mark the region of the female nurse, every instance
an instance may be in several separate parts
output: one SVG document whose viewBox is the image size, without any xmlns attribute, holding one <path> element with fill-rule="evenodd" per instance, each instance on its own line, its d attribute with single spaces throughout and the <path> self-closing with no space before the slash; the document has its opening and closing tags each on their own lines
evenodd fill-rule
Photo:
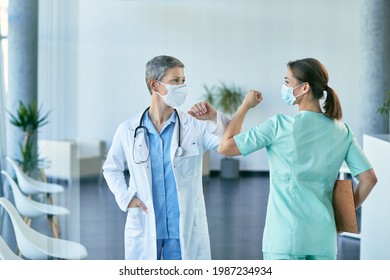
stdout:
<svg viewBox="0 0 390 280">
<path fill-rule="evenodd" d="M 332 203 L 333 187 L 343 160 L 347 163 L 353 176 L 357 176 L 359 181 L 354 196 L 356 208 L 360 207 L 376 183 L 377 179 L 371 166 L 349 127 L 341 121 L 342 111 L 339 100 L 335 92 L 328 84 L 328 74 L 324 66 L 316 59 L 308 58 L 289 62 L 284 83 L 281 88 L 282 98 L 288 105 L 299 105 L 299 112 L 294 116 L 279 114 L 245 132 L 240 133 L 244 119 L 248 111 L 262 101 L 262 93 L 253 90 L 248 93 L 233 119 L 227 127 L 217 151 L 228 156 L 241 154 L 245 156 L 265 147 L 268 155 L 270 170 L 270 190 L 263 241 L 263 259 L 336 259 L 337 251 L 337 234 Z M 320 100 L 326 93 L 326 99 L 323 107 L 321 107 Z"/>
</svg>

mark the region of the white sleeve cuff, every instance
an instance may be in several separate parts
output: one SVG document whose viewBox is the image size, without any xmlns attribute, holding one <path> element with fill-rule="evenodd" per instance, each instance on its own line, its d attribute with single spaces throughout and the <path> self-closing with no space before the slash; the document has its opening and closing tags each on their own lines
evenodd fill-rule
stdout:
<svg viewBox="0 0 390 280">
<path fill-rule="evenodd" d="M 117 203 L 122 211 L 127 212 L 129 203 L 136 194 L 136 192 L 134 188 L 129 187 L 125 194 L 121 197 L 116 197 L 116 199 Z"/>
<path fill-rule="evenodd" d="M 206 128 L 208 132 L 217 136 L 222 136 L 224 131 L 226 127 L 230 121 L 230 119 L 225 116 L 225 115 L 218 111 L 217 112 L 217 123 L 215 123 L 212 121 L 207 121 L 207 125 Z"/>
</svg>

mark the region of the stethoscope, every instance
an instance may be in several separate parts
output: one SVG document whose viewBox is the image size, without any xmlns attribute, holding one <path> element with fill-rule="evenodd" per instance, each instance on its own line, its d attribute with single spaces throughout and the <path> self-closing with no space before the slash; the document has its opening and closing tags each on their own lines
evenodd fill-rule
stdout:
<svg viewBox="0 0 390 280">
<path fill-rule="evenodd" d="M 134 133 L 133 144 L 133 161 L 137 164 L 139 164 L 144 163 L 148 161 L 150 156 L 149 135 L 148 129 L 141 123 L 143 123 L 143 119 L 145 115 L 149 110 L 150 107 L 147 107 L 141 116 L 139 124 L 135 129 Z M 148 151 L 148 155 L 146 159 L 144 160 L 137 161 L 134 156 L 135 141 L 137 136 L 141 131 L 143 132 L 147 146 Z M 181 157 L 184 153 L 183 149 L 181 146 L 181 132 L 180 130 L 181 124 L 179 115 L 176 109 L 173 110 L 176 114 L 178 122 L 179 127 L 178 128 L 178 147 L 176 151 L 176 156 Z"/>
</svg>

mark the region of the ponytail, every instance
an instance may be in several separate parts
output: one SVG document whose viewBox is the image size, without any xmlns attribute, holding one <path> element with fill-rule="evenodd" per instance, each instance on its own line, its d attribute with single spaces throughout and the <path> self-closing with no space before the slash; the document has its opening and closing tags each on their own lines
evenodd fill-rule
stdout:
<svg viewBox="0 0 390 280">
<path fill-rule="evenodd" d="M 342 111 L 341 107 L 340 102 L 336 93 L 332 88 L 327 85 L 329 80 L 328 73 L 324 66 L 316 59 L 312 58 L 307 58 L 305 59 L 291 61 L 287 64 L 291 71 L 292 71 L 293 77 L 297 79 L 301 83 L 305 82 L 309 83 L 311 88 L 311 92 L 314 98 L 318 100 L 322 98 L 325 90 L 327 92 L 327 96 L 323 107 L 325 115 L 330 118 L 334 120 L 340 120 L 342 117 Z"/>
<path fill-rule="evenodd" d="M 332 119 L 339 120 L 342 118 L 342 111 L 339 99 L 336 93 L 331 87 L 327 86 L 326 85 L 324 91 L 326 91 L 327 95 L 324 106 L 324 110 L 325 110 L 324 114 L 328 117 Z"/>
</svg>

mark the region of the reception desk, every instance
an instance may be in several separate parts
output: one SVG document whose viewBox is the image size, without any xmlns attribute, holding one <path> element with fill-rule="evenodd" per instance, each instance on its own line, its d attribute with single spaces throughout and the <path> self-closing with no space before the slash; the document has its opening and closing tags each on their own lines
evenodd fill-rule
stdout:
<svg viewBox="0 0 390 280">
<path fill-rule="evenodd" d="M 378 180 L 377 184 L 367 199 L 362 206 L 361 229 L 361 235 L 360 258 L 366 260 L 390 260 L 390 134 L 384 134 L 382 135 L 364 135 L 363 142 L 363 147 L 364 151 L 371 163 L 376 173 Z"/>
</svg>

